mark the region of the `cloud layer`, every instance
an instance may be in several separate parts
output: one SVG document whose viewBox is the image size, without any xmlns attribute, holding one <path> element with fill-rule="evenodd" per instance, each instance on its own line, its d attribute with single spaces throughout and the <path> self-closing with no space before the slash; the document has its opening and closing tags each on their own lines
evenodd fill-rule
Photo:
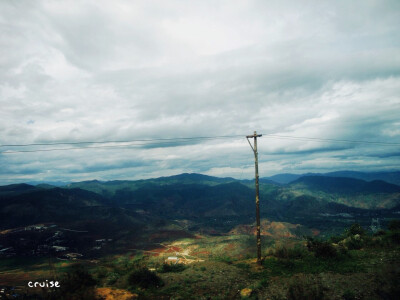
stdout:
<svg viewBox="0 0 400 300">
<path fill-rule="evenodd" d="M 142 139 L 251 134 L 255 130 L 264 134 L 331 139 L 400 142 L 400 39 L 399 35 L 400 5 L 399 1 L 337 1 L 333 2 L 307 1 L 101 1 L 1 1 L 0 6 L 0 145 L 11 144 Z M 0 183 L 36 180 L 133 179 L 161 176 L 185 172 L 199 172 L 213 175 L 249 178 L 253 175 L 252 154 L 245 137 L 241 139 L 214 140 L 178 145 L 162 145 L 147 147 L 107 148 L 28 153 L 0 154 Z M 288 139 L 265 136 L 259 139 L 260 171 L 262 176 L 283 172 L 328 171 L 342 169 L 365 170 L 381 170 L 399 168 L 399 146 Z M 1 151 L 18 149 L 14 147 L 0 147 Z"/>
</svg>

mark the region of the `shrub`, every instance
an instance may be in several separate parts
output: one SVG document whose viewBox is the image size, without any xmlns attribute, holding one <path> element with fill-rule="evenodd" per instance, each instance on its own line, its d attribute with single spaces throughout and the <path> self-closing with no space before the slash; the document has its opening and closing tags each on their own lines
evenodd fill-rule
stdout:
<svg viewBox="0 0 400 300">
<path fill-rule="evenodd" d="M 379 230 L 372 235 L 375 237 L 383 236 L 387 233 L 385 231 L 381 229 L 382 230 Z"/>
<path fill-rule="evenodd" d="M 337 244 L 338 243 L 344 239 L 345 238 L 341 235 L 337 236 L 332 236 L 329 238 L 329 242 Z"/>
<path fill-rule="evenodd" d="M 398 262 L 393 261 L 379 268 L 376 275 L 376 282 L 378 283 L 378 287 L 375 292 L 379 295 L 380 299 L 387 299 L 389 300 L 394 299 L 398 299 L 398 295 L 400 295 L 400 266 Z"/>
<path fill-rule="evenodd" d="M 295 276 L 292 280 L 289 286 L 287 294 L 287 300 L 321 300 L 326 299 L 325 294 L 325 289 L 322 285 L 319 280 L 314 280 L 303 275 L 304 276 Z"/>
<path fill-rule="evenodd" d="M 279 258 L 288 258 L 288 250 L 286 246 L 277 246 L 272 252 L 271 254 L 276 257 Z"/>
<path fill-rule="evenodd" d="M 397 231 L 389 231 L 387 234 L 387 239 L 392 243 L 396 244 L 400 244 L 400 230 L 395 230 Z"/>
<path fill-rule="evenodd" d="M 216 257 L 215 260 L 217 261 L 224 262 L 230 265 L 231 264 L 233 263 L 233 258 L 232 258 L 228 256 L 219 256 L 221 257 Z"/>
<path fill-rule="evenodd" d="M 253 284 L 250 288 L 255 291 L 260 290 L 269 286 L 269 279 L 267 278 L 262 278 L 262 279 L 257 282 L 258 283 Z"/>
<path fill-rule="evenodd" d="M 289 258 L 296 259 L 305 258 L 303 257 L 307 256 L 307 251 L 304 247 L 297 245 L 295 247 L 287 249 L 289 250 L 288 252 Z"/>
<path fill-rule="evenodd" d="M 315 240 L 312 238 L 308 238 L 307 245 L 308 250 L 315 253 L 315 256 L 321 258 L 335 258 L 339 255 L 335 247 L 330 243 L 325 241 L 321 241 Z"/>
<path fill-rule="evenodd" d="M 117 273 L 113 272 L 109 273 L 107 275 L 106 283 L 109 285 L 113 285 L 120 277 L 121 276 Z"/>
<path fill-rule="evenodd" d="M 264 287 L 268 287 L 269 283 L 269 282 L 268 278 L 264 278 L 260 280 L 258 284 L 259 286 Z"/>
<path fill-rule="evenodd" d="M 360 238 L 351 237 L 346 241 L 346 245 L 349 250 L 358 250 L 362 248 L 364 244 L 363 240 Z"/>
<path fill-rule="evenodd" d="M 342 298 L 345 300 L 355 300 L 356 298 L 355 294 L 354 292 L 350 290 L 346 290 L 343 295 Z"/>
<path fill-rule="evenodd" d="M 296 246 L 292 248 L 288 248 L 285 246 L 279 246 L 274 249 L 271 254 L 277 258 L 284 259 L 298 259 L 303 258 L 307 255 L 306 250 L 302 247 L 298 245 L 296 245 Z"/>
<path fill-rule="evenodd" d="M 357 235 L 364 236 L 366 233 L 365 229 L 359 224 L 358 223 L 354 223 L 345 231 L 347 236 L 352 236 Z"/>
<path fill-rule="evenodd" d="M 400 230 L 400 220 L 391 220 L 388 225 L 388 229 L 392 231 L 399 230 Z"/>
<path fill-rule="evenodd" d="M 239 263 L 235 264 L 236 267 L 244 270 L 248 270 L 250 269 L 250 265 L 245 263 Z"/>
<path fill-rule="evenodd" d="M 74 265 L 70 271 L 66 273 L 60 281 L 61 288 L 55 291 L 53 295 L 55 300 L 56 299 L 80 300 L 81 299 L 97 299 L 94 289 L 96 282 L 88 271 L 81 265 Z"/>
<path fill-rule="evenodd" d="M 136 287 L 138 286 L 143 288 L 158 287 L 163 285 L 163 282 L 161 278 L 155 273 L 150 271 L 146 268 L 141 268 L 131 272 L 128 277 L 128 283 L 132 286 Z"/>
<path fill-rule="evenodd" d="M 161 268 L 160 271 L 161 273 L 176 272 L 181 272 L 186 269 L 186 266 L 182 264 L 168 264 L 164 263 Z"/>
</svg>

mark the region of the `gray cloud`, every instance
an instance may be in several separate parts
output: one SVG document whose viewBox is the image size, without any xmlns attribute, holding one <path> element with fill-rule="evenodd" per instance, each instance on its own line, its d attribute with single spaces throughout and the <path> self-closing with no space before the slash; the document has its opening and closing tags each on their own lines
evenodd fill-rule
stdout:
<svg viewBox="0 0 400 300">
<path fill-rule="evenodd" d="M 399 1 L 393 1 L 267 1 L 182 2 L 178 1 L 88 1 L 72 3 L 65 1 L 4 1 L 0 3 L 0 144 L 64 141 L 91 141 L 249 134 L 254 131 L 291 136 L 391 142 L 400 140 L 398 113 L 400 109 Z M 0 183 L 34 180 L 135 179 L 187 172 L 199 172 L 221 176 L 253 177 L 252 154 L 245 138 L 238 140 L 220 140 L 159 144 L 131 148 L 97 149 L 11 154 L 0 153 Z M 397 148 L 375 145 L 280 139 L 264 136 L 259 142 L 262 175 L 270 175 L 278 172 L 327 171 L 342 169 L 381 170 L 398 167 Z M 17 149 L 0 147 L 0 151 Z"/>
</svg>

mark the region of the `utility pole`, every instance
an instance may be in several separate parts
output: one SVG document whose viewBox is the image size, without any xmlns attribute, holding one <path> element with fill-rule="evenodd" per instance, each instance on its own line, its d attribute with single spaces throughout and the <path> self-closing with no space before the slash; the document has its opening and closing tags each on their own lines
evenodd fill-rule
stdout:
<svg viewBox="0 0 400 300">
<path fill-rule="evenodd" d="M 257 137 L 261 137 L 263 135 L 257 135 L 256 131 L 254 131 L 254 133 L 255 134 L 246 136 L 248 142 L 254 153 L 255 161 L 255 178 L 256 200 L 256 215 L 257 237 L 257 264 L 261 266 L 261 244 L 260 225 L 260 220 L 259 199 L 259 181 L 258 166 L 258 162 L 257 141 Z M 254 138 L 254 148 L 252 145 L 249 140 L 249 138 Z"/>
</svg>

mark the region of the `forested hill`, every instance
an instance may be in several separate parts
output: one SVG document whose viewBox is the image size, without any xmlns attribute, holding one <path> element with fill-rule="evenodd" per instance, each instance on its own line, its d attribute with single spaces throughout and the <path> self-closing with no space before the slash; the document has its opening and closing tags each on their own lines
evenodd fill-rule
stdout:
<svg viewBox="0 0 400 300">
<path fill-rule="evenodd" d="M 400 171 L 382 172 L 368 172 L 346 171 L 335 171 L 337 172 L 319 173 L 315 173 L 293 174 L 287 173 L 277 174 L 270 177 L 265 177 L 265 178 L 276 182 L 282 184 L 287 184 L 298 179 L 302 177 L 309 176 L 318 176 L 339 177 L 359 179 L 367 181 L 381 180 L 390 183 L 395 184 L 400 186 Z"/>
<path fill-rule="evenodd" d="M 181 174 L 175 176 L 133 181 L 110 181 L 104 182 L 95 180 L 73 183 L 61 188 L 45 185 L 34 186 L 25 184 L 11 185 L 0 187 L 0 223 L 16 226 L 37 222 L 68 221 L 84 219 L 101 219 L 108 218 L 117 223 L 117 217 L 105 212 L 109 210 L 124 216 L 120 219 L 140 219 L 136 213 L 154 218 L 173 219 L 179 218 L 244 217 L 254 215 L 254 180 L 236 180 L 232 178 L 221 178 L 197 174 Z M 344 213 L 356 212 L 360 209 L 396 209 L 400 204 L 400 187 L 383 181 L 373 181 L 369 182 L 357 179 L 320 176 L 304 176 L 287 185 L 279 185 L 264 181 L 260 182 L 261 211 L 265 216 L 274 218 L 281 217 L 291 218 L 295 216 Z"/>
</svg>

